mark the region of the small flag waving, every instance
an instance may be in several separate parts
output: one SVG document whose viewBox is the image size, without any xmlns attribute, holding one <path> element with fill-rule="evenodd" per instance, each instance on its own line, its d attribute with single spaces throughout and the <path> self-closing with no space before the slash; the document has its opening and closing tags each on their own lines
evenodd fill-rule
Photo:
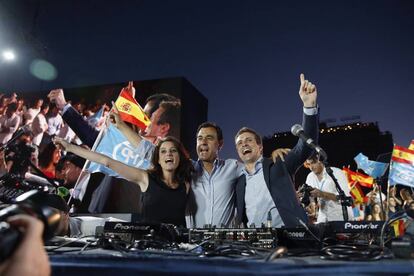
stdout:
<svg viewBox="0 0 414 276">
<path fill-rule="evenodd" d="M 116 106 L 119 112 L 119 115 L 122 120 L 133 124 L 144 130 L 151 123 L 148 117 L 145 113 L 142 108 L 131 94 L 126 89 L 122 89 L 121 93 L 115 103 Z"/>
<path fill-rule="evenodd" d="M 92 115 L 87 118 L 88 124 L 95 128 L 98 124 L 103 118 L 102 115 L 103 117 L 105 107 L 103 105 L 96 113 Z"/>
<path fill-rule="evenodd" d="M 367 175 L 364 175 L 364 174 L 352 171 L 349 169 L 345 167 L 344 166 L 343 170 L 347 176 L 348 180 L 349 183 L 353 183 L 355 181 L 359 182 L 360 185 L 368 188 L 372 188 L 374 183 L 374 179 L 371 177 Z"/>
<path fill-rule="evenodd" d="M 389 181 L 390 185 L 399 184 L 414 187 L 414 150 L 410 150 L 406 148 L 399 146 L 395 145 L 393 151 L 391 161 L 392 159 L 392 163 L 390 168 Z"/>
<path fill-rule="evenodd" d="M 351 188 L 350 189 L 350 194 L 354 200 L 354 203 L 361 203 L 359 204 L 365 203 L 369 200 L 368 199 L 362 190 L 358 182 L 354 182 L 350 184 Z"/>
<path fill-rule="evenodd" d="M 392 228 L 394 232 L 394 236 L 397 237 L 403 236 L 405 232 L 405 224 L 403 218 L 392 223 Z"/>
<path fill-rule="evenodd" d="M 405 148 L 401 146 L 395 145 L 393 150 L 392 157 L 392 161 L 394 161 L 400 163 L 404 163 L 409 164 L 414 166 L 414 150 L 411 150 L 407 148 Z"/>
<path fill-rule="evenodd" d="M 144 139 L 141 142 L 140 146 L 136 148 L 131 145 L 117 128 L 111 124 L 109 124 L 109 128 L 105 129 L 101 139 L 95 149 L 95 151 L 108 156 L 125 164 L 138 168 L 146 170 L 150 168 L 151 164 L 150 160 L 151 158 L 153 146 L 150 142 Z M 120 177 L 117 173 L 106 167 L 93 162 L 92 161 L 86 169 L 90 172 L 101 172 L 111 176 Z"/>
<path fill-rule="evenodd" d="M 369 160 L 367 156 L 366 156 L 361 153 L 359 153 L 354 159 L 357 164 L 358 168 L 364 171 L 365 173 L 374 178 L 378 178 L 384 175 L 388 167 L 388 164 Z"/>
</svg>

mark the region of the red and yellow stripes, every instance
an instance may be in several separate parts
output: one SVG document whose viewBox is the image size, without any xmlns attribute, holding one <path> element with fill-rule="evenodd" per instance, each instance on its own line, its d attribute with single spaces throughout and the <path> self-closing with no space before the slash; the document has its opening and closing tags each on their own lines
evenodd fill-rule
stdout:
<svg viewBox="0 0 414 276">
<path fill-rule="evenodd" d="M 391 224 L 394 231 L 394 233 L 395 237 L 399 237 L 404 235 L 405 231 L 405 223 L 403 219 L 401 219 L 396 221 Z"/>
<path fill-rule="evenodd" d="M 349 169 L 345 167 L 344 166 L 343 170 L 347 176 L 348 180 L 348 182 L 350 185 L 354 182 L 356 181 L 357 182 L 362 186 L 369 188 L 372 188 L 374 183 L 374 178 L 364 174 L 352 171 Z"/>
<path fill-rule="evenodd" d="M 138 126 L 139 128 L 144 129 L 151 123 L 149 119 L 141 107 L 135 99 L 129 93 L 125 91 L 121 91 L 119 96 L 115 103 L 115 105 L 119 111 L 119 115 L 123 121 L 131 123 Z"/>
<path fill-rule="evenodd" d="M 355 182 L 351 184 L 350 193 L 353 199 L 354 199 L 354 203 L 366 203 L 368 199 L 367 198 L 363 192 L 358 182 Z"/>
<path fill-rule="evenodd" d="M 412 165 L 414 165 L 414 150 L 411 150 L 407 148 L 405 148 L 401 146 L 395 145 L 393 150 L 392 157 L 392 161 L 400 163 L 404 163 Z"/>
</svg>

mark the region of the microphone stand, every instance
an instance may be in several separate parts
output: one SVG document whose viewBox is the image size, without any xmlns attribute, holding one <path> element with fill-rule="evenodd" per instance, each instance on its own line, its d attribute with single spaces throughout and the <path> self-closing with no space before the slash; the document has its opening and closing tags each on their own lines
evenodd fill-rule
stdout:
<svg viewBox="0 0 414 276">
<path fill-rule="evenodd" d="M 347 206 L 351 206 L 352 204 L 352 200 L 351 198 L 346 196 L 343 190 L 339 184 L 338 181 L 334 175 L 332 169 L 329 165 L 327 161 L 327 157 L 326 153 L 323 155 L 321 155 L 325 169 L 329 176 L 331 177 L 335 184 L 335 187 L 338 193 L 337 199 L 338 199 L 342 207 L 342 210 L 344 221 L 348 221 L 349 219 L 347 210 Z"/>
</svg>

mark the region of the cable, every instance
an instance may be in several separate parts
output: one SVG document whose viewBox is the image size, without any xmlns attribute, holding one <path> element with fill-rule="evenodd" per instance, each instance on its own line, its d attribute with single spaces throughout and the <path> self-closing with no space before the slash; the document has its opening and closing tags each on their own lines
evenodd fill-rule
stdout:
<svg viewBox="0 0 414 276">
<path fill-rule="evenodd" d="M 53 252 L 58 249 L 69 245 L 76 242 L 80 241 L 82 239 L 90 237 L 96 237 L 93 235 L 85 235 L 87 236 L 83 236 L 73 240 L 68 240 L 70 241 L 64 242 L 64 243 L 53 248 L 49 248 L 48 247 L 47 252 Z M 89 244 L 91 244 L 90 241 Z"/>
<path fill-rule="evenodd" d="M 390 257 L 392 255 L 388 252 L 384 252 L 384 249 L 379 246 L 370 245 L 370 246 L 341 245 L 333 245 L 321 249 L 322 256 L 321 257 L 322 259 L 331 260 L 359 261 L 373 261 L 381 259 Z"/>
</svg>

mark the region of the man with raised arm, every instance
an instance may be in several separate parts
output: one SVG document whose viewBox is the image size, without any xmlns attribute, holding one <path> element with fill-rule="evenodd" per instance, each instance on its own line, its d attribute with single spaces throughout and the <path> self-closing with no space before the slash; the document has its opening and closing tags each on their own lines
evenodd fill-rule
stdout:
<svg viewBox="0 0 414 276">
<path fill-rule="evenodd" d="M 243 223 L 248 226 L 253 225 L 259 228 L 263 222 L 272 227 L 282 227 L 280 226 L 292 227 L 307 222 L 307 217 L 296 196 L 294 184 L 292 182 L 292 177 L 297 170 L 311 153 L 311 148 L 307 147 L 303 141 L 299 140 L 295 147 L 286 155 L 284 163 L 281 159 L 274 161 L 262 157 L 263 146 L 261 138 L 258 133 L 252 129 L 244 127 L 238 131 L 235 137 L 235 143 L 238 154 L 244 164 L 243 175 L 238 179 L 236 189 L 237 219 L 237 223 Z M 316 103 L 317 95 L 316 86 L 310 82 L 301 73 L 299 94 L 303 104 L 303 126 L 305 134 L 312 138 L 316 143 L 318 140 L 318 112 Z"/>
</svg>

